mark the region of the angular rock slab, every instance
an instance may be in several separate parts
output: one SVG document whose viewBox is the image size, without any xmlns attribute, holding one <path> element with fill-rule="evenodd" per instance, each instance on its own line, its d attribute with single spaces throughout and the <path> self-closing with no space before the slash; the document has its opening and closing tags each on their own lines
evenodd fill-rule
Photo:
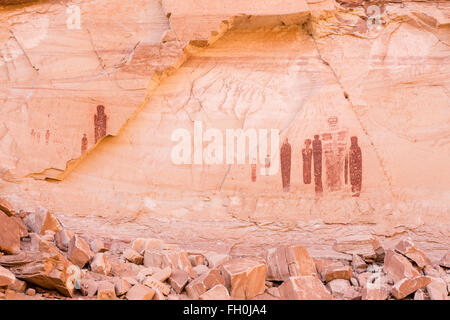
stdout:
<svg viewBox="0 0 450 320">
<path fill-rule="evenodd" d="M 62 254 L 58 254 L 54 252 L 34 252 L 24 251 L 19 254 L 15 255 L 0 257 L 0 265 L 7 267 L 14 273 L 16 277 L 29 283 L 48 289 L 54 289 L 66 296 L 72 296 L 73 290 L 73 286 L 70 285 L 71 280 L 69 277 L 73 274 L 71 264 Z"/>
<path fill-rule="evenodd" d="M 206 292 L 202 294 L 199 298 L 201 300 L 230 300 L 230 296 L 228 291 L 224 285 L 218 284 Z"/>
<path fill-rule="evenodd" d="M 386 253 L 383 269 L 387 276 L 394 281 L 394 283 L 402 280 L 406 278 L 413 278 L 419 276 L 420 274 L 413 266 L 408 260 L 408 259 L 392 250 L 388 250 Z"/>
<path fill-rule="evenodd" d="M 300 276 L 298 277 L 292 277 L 290 278 L 278 287 L 281 298 L 285 300 L 333 300 L 332 296 L 323 284 L 317 277 L 311 276 Z"/>
<path fill-rule="evenodd" d="M 68 251 L 68 259 L 77 266 L 81 268 L 85 266 L 94 256 L 94 254 L 91 250 L 89 244 L 82 238 L 76 235 L 71 239 L 69 244 Z"/>
<path fill-rule="evenodd" d="M 146 286 L 140 284 L 136 284 L 127 292 L 126 297 L 129 300 L 152 300 L 155 294 L 155 291 Z"/>
<path fill-rule="evenodd" d="M 220 284 L 223 285 L 225 284 L 225 281 L 218 269 L 211 269 L 206 272 L 200 276 L 190 282 L 186 287 L 186 291 L 188 295 L 191 299 L 198 299 L 204 293 L 213 287 Z"/>
<path fill-rule="evenodd" d="M 446 268 L 450 268 L 450 251 L 448 251 L 443 257 L 440 261 L 439 264 L 441 266 Z"/>
<path fill-rule="evenodd" d="M 395 250 L 405 256 L 412 260 L 417 264 L 419 268 L 423 268 L 427 265 L 431 265 L 431 262 L 424 252 L 416 247 L 415 246 L 410 240 L 405 239 L 401 241 L 395 246 Z"/>
<path fill-rule="evenodd" d="M 6 199 L 0 198 L 0 211 L 4 212 L 5 214 L 9 216 L 13 216 L 15 213 L 14 208 L 11 203 L 9 203 Z"/>
<path fill-rule="evenodd" d="M 332 248 L 336 251 L 352 255 L 355 254 L 362 256 L 365 260 L 374 260 L 378 258 L 381 259 L 384 255 L 384 251 L 379 242 L 375 237 L 368 235 L 353 235 L 351 236 L 343 237 L 336 240 L 336 242 Z"/>
<path fill-rule="evenodd" d="M 267 280 L 284 281 L 292 276 L 305 276 L 310 275 L 314 276 L 317 275 L 316 265 L 305 248 L 301 246 L 281 246 L 281 247 L 269 249 L 266 254 L 267 272 Z"/>
<path fill-rule="evenodd" d="M 20 230 L 18 224 L 14 221 L 13 217 L 9 217 L 0 210 L 0 250 L 8 254 L 15 254 L 19 253 L 20 249 Z"/>
<path fill-rule="evenodd" d="M 420 276 L 412 278 L 407 278 L 403 279 L 396 283 L 392 289 L 393 296 L 397 299 L 402 299 L 420 289 L 424 289 L 428 285 L 431 283 L 432 279 L 426 276 Z"/>
<path fill-rule="evenodd" d="M 219 267 L 225 280 L 225 284 L 229 291 L 232 298 L 235 299 L 250 299 L 264 292 L 265 290 L 265 283 L 267 268 L 266 264 L 264 262 L 257 259 L 247 258 L 236 258 L 238 259 L 233 259 Z"/>
<path fill-rule="evenodd" d="M 1 266 L 0 267 L 0 287 L 4 286 L 8 286 L 13 284 L 15 282 L 16 278 L 14 274 L 7 269 Z"/>
<path fill-rule="evenodd" d="M 173 269 L 177 269 L 182 270 L 188 273 L 190 277 L 195 278 L 197 275 L 193 269 L 187 253 L 184 251 L 177 249 L 162 250 L 156 249 L 152 249 L 148 250 L 145 250 L 144 257 L 144 266 L 149 267 L 155 267 L 163 269 L 167 267 L 171 267 Z"/>
<path fill-rule="evenodd" d="M 33 212 L 27 215 L 23 220 L 25 224 L 32 232 L 43 235 L 48 230 L 54 231 L 55 233 L 61 231 L 63 228 L 59 222 L 54 215 L 50 213 L 47 209 L 43 208 L 39 208 L 36 212 Z"/>
</svg>

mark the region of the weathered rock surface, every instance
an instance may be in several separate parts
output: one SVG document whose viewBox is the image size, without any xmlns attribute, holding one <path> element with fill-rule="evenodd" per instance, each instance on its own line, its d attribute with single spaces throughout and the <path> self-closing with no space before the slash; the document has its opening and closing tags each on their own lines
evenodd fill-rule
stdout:
<svg viewBox="0 0 450 320">
<path fill-rule="evenodd" d="M 292 277 L 290 278 L 278 287 L 280 294 L 281 298 L 287 300 L 331 300 L 332 296 L 322 283 L 317 277 L 311 276 L 301 276 L 297 277 Z"/>
<path fill-rule="evenodd" d="M 8 286 L 12 284 L 13 284 L 16 279 L 14 274 L 5 268 L 4 269 L 1 265 L 0 268 L 0 287 L 4 286 Z"/>
<path fill-rule="evenodd" d="M 3 251 L 8 254 L 17 254 L 20 250 L 20 231 L 19 227 L 12 217 L 8 217 L 7 215 L 0 211 L 0 251 Z"/>
<path fill-rule="evenodd" d="M 187 284 L 189 280 L 189 276 L 187 272 L 186 272 L 182 270 L 175 269 L 171 274 L 168 282 L 175 291 L 176 293 L 180 294 L 183 290 Z"/>
<path fill-rule="evenodd" d="M 420 289 L 424 289 L 427 285 L 431 283 L 432 279 L 430 277 L 422 276 L 418 276 L 413 278 L 406 278 L 401 280 L 396 283 L 392 289 L 393 296 L 397 299 L 402 299 Z"/>
<path fill-rule="evenodd" d="M 36 211 L 28 214 L 23 220 L 27 227 L 33 232 L 39 234 L 44 235 L 47 230 L 57 232 L 62 230 L 62 226 L 55 216 L 46 209 L 45 208 L 39 207 Z"/>
<path fill-rule="evenodd" d="M 129 300 L 152 300 L 154 295 L 155 295 L 155 291 L 146 286 L 140 284 L 136 284 L 127 292 L 126 297 Z"/>
<path fill-rule="evenodd" d="M 189 297 L 194 300 L 199 299 L 200 296 L 212 288 L 217 285 L 223 285 L 227 282 L 222 276 L 218 269 L 211 269 L 193 280 L 187 285 L 185 289 Z"/>
<path fill-rule="evenodd" d="M 401 280 L 405 278 L 411 278 L 418 277 L 420 274 L 407 259 L 403 256 L 391 250 L 386 251 L 386 255 L 383 268 L 387 275 L 396 283 Z"/>
<path fill-rule="evenodd" d="M 236 258 L 238 259 L 233 259 L 219 267 L 225 280 L 225 284 L 229 291 L 232 298 L 237 299 L 250 299 L 264 292 L 265 288 L 265 283 L 267 268 L 266 264 L 264 262 L 250 258 Z"/>
<path fill-rule="evenodd" d="M 26 252 L 24 251 L 17 255 L 6 256 L 0 257 L 0 265 L 8 268 L 18 278 L 32 284 L 48 289 L 54 289 L 66 296 L 72 296 L 73 289 L 69 284 L 70 271 L 68 270 L 71 265 L 69 261 L 61 254 L 58 254 L 54 252 Z"/>
<path fill-rule="evenodd" d="M 94 254 L 91 250 L 89 244 L 82 238 L 75 234 L 70 241 L 68 248 L 68 259 L 77 266 L 81 268 L 85 266 L 94 256 Z"/>
<path fill-rule="evenodd" d="M 92 259 L 90 263 L 90 267 L 93 272 L 106 275 L 110 275 L 112 267 L 107 256 L 103 253 L 97 253 Z"/>
<path fill-rule="evenodd" d="M 144 266 L 149 267 L 154 267 L 161 268 L 170 267 L 173 269 L 177 269 L 182 270 L 188 273 L 192 277 L 197 277 L 193 269 L 188 256 L 186 252 L 178 249 L 170 250 L 146 249 L 144 255 Z"/>
<path fill-rule="evenodd" d="M 204 293 L 200 295 L 199 299 L 202 300 L 230 300 L 230 296 L 227 289 L 224 285 L 220 284 L 218 284 L 213 287 Z"/>
<path fill-rule="evenodd" d="M 100 300 L 116 300 L 117 298 L 115 291 L 115 287 L 113 283 L 109 281 L 102 281 L 98 284 L 97 295 L 97 299 Z"/>
<path fill-rule="evenodd" d="M 427 265 L 431 265 L 431 261 L 428 258 L 423 251 L 415 247 L 415 245 L 410 240 L 406 239 L 404 239 L 397 244 L 395 248 L 396 251 L 402 254 L 416 263 L 418 267 L 422 269 L 423 268 Z"/>
<path fill-rule="evenodd" d="M 0 198 L 0 211 L 1 211 L 7 215 L 9 216 L 13 216 L 15 213 L 14 208 L 11 203 L 9 203 L 6 199 Z"/>
<path fill-rule="evenodd" d="M 298 246 L 284 246 L 282 247 L 269 249 L 266 255 L 267 271 L 267 279 L 270 280 L 284 281 L 293 276 L 306 276 L 310 275 L 314 276 L 317 275 L 315 264 L 308 252 L 304 247 Z"/>
<path fill-rule="evenodd" d="M 431 277 L 431 282 L 426 286 L 426 290 L 431 300 L 447 300 L 448 293 L 447 288 L 447 282 L 443 280 L 444 279 Z"/>
</svg>

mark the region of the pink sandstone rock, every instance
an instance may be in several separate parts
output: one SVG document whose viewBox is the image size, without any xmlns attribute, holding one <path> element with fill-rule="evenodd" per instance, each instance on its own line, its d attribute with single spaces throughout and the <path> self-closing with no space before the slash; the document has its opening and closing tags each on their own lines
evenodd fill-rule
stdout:
<svg viewBox="0 0 450 320">
<path fill-rule="evenodd" d="M 5 214 L 9 216 L 13 216 L 15 213 L 14 208 L 11 203 L 9 203 L 6 199 L 0 198 L 0 211 L 1 211 Z"/>
<path fill-rule="evenodd" d="M 106 253 L 99 253 L 95 254 L 90 264 L 91 271 L 101 274 L 108 275 L 111 273 L 111 268 L 112 268 L 108 258 L 105 254 Z"/>
<path fill-rule="evenodd" d="M 94 254 L 91 250 L 88 243 L 82 238 L 76 235 L 71 239 L 68 248 L 68 259 L 73 263 L 81 268 L 85 266 L 94 256 Z"/>
<path fill-rule="evenodd" d="M 186 252 L 178 249 L 170 250 L 146 249 L 144 255 L 144 266 L 149 267 L 153 267 L 164 268 L 169 266 L 173 269 L 177 269 L 186 271 L 191 277 L 195 278 L 196 276 L 195 272 L 193 269 Z"/>
<path fill-rule="evenodd" d="M 64 229 L 55 233 L 55 242 L 58 248 L 63 251 L 67 251 L 68 250 L 69 244 L 74 235 L 75 234 L 71 231 L 66 229 Z"/>
<path fill-rule="evenodd" d="M 317 277 L 311 276 L 299 276 L 297 277 L 291 277 L 278 287 L 280 294 L 281 298 L 287 300 L 331 300 L 332 296 L 322 283 Z"/>
<path fill-rule="evenodd" d="M 402 240 L 396 245 L 395 250 L 400 253 L 412 260 L 417 264 L 419 268 L 423 268 L 427 265 L 431 265 L 431 261 L 428 258 L 423 251 L 415 247 L 412 241 L 405 239 L 403 240 Z"/>
<path fill-rule="evenodd" d="M 0 250 L 8 254 L 17 254 L 20 250 L 20 231 L 19 227 L 13 219 L 14 218 L 8 216 L 2 212 L 0 212 Z"/>
<path fill-rule="evenodd" d="M 124 259 L 128 261 L 138 265 L 142 265 L 143 263 L 144 257 L 134 250 L 135 249 L 128 248 L 123 252 L 122 256 Z"/>
<path fill-rule="evenodd" d="M 0 267 L 0 287 L 4 286 L 8 286 L 13 284 L 16 279 L 14 274 L 7 269 L 1 266 Z"/>
<path fill-rule="evenodd" d="M 344 279 L 336 279 L 327 283 L 326 287 L 331 293 L 335 299 L 356 300 L 362 299 L 361 298 L 361 293 L 353 287 L 351 286 L 349 281 Z"/>
<path fill-rule="evenodd" d="M 313 260 L 309 255 L 307 250 L 303 247 L 299 246 L 281 246 L 283 247 L 273 248 L 268 250 L 266 255 L 267 271 L 267 279 L 272 280 L 283 281 L 287 279 L 291 276 L 296 276 L 317 275 L 316 267 Z"/>
<path fill-rule="evenodd" d="M 218 284 L 213 287 L 204 293 L 200 295 L 199 300 L 230 300 L 230 296 L 227 289 L 224 285 L 220 284 Z"/>
<path fill-rule="evenodd" d="M 440 265 L 446 268 L 450 268 L 450 251 L 448 251 L 442 258 L 439 263 L 439 265 Z"/>
<path fill-rule="evenodd" d="M 116 294 L 115 293 L 115 288 L 113 283 L 108 281 L 101 281 L 98 286 L 97 295 L 97 299 L 100 300 L 116 300 L 117 298 Z"/>
<path fill-rule="evenodd" d="M 172 274 L 171 274 L 169 279 L 169 283 L 176 293 L 180 294 L 183 290 L 184 288 L 187 284 L 189 280 L 189 275 L 184 271 L 176 269 L 177 270 L 173 270 Z"/>
<path fill-rule="evenodd" d="M 262 261 L 251 258 L 236 258 L 220 266 L 221 272 L 225 280 L 225 285 L 228 289 L 232 298 L 237 299 L 250 299 L 264 292 L 265 288 L 265 283 L 267 268 L 266 264 Z"/>
<path fill-rule="evenodd" d="M 129 300 L 152 300 L 154 296 L 155 292 L 155 291 L 146 286 L 140 284 L 136 284 L 127 292 L 126 297 Z"/>
<path fill-rule="evenodd" d="M 388 250 L 385 257 L 383 269 L 386 273 L 388 277 L 389 277 L 396 283 L 401 280 L 405 278 L 412 278 L 417 277 L 420 275 L 419 273 L 406 258 L 399 254 L 391 250 Z"/>
<path fill-rule="evenodd" d="M 426 286 L 426 290 L 430 298 L 430 300 L 447 300 L 448 293 L 447 288 L 447 282 L 440 278 L 430 277 L 431 278 L 431 282 Z"/>
<path fill-rule="evenodd" d="M 393 296 L 397 299 L 402 299 L 419 289 L 424 289 L 427 285 L 431 283 L 432 279 L 430 277 L 422 276 L 419 276 L 411 278 L 405 278 L 397 282 L 392 289 Z"/>
<path fill-rule="evenodd" d="M 203 274 L 190 282 L 185 288 L 186 292 L 190 298 L 195 300 L 198 299 L 201 295 L 217 285 L 223 285 L 227 282 L 222 276 L 218 269 L 210 269 L 209 271 Z"/>
</svg>

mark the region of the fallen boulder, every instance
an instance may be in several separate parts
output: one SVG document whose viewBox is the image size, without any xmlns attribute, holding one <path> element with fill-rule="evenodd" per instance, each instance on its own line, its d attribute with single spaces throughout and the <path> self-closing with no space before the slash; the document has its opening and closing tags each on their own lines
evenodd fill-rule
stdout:
<svg viewBox="0 0 450 320">
<path fill-rule="evenodd" d="M 0 287 L 6 286 L 10 286 L 11 285 L 15 282 L 16 278 L 14 274 L 7 269 L 1 266 L 0 267 Z"/>
<path fill-rule="evenodd" d="M 267 272 L 267 280 L 283 281 L 292 276 L 296 276 L 317 275 L 316 267 L 314 262 L 305 248 L 301 246 L 281 246 L 281 247 L 269 249 L 266 254 Z"/>
<path fill-rule="evenodd" d="M 413 278 L 419 276 L 420 274 L 413 266 L 408 260 L 408 259 L 392 250 L 388 250 L 386 253 L 383 269 L 387 276 L 395 282 L 395 283 L 406 278 Z"/>
<path fill-rule="evenodd" d="M 220 273 L 218 269 L 212 269 L 207 272 L 193 280 L 185 287 L 186 292 L 191 299 L 198 299 L 204 293 L 213 287 L 219 284 L 223 285 L 225 284 L 225 280 Z"/>
<path fill-rule="evenodd" d="M 311 276 L 300 276 L 296 277 L 292 277 L 287 280 L 281 284 L 278 288 L 281 298 L 287 300 L 331 300 L 332 296 L 322 283 L 317 277 Z"/>
<path fill-rule="evenodd" d="M 265 283 L 267 268 L 266 264 L 262 261 L 258 259 L 248 258 L 237 258 L 231 260 L 220 266 L 220 269 L 225 280 L 225 284 L 229 291 L 232 298 L 235 299 L 250 299 L 264 292 L 265 290 Z"/>
<path fill-rule="evenodd" d="M 73 290 L 70 277 L 72 273 L 69 268 L 71 264 L 63 255 L 55 252 L 39 252 L 23 251 L 17 255 L 13 255 L 0 257 L 0 265 L 7 267 L 18 278 L 32 284 L 48 289 L 54 289 L 66 296 L 72 296 Z"/>
<path fill-rule="evenodd" d="M 167 250 L 163 249 L 146 249 L 144 255 L 144 266 L 149 267 L 156 267 L 162 269 L 166 267 L 171 267 L 172 269 L 176 269 L 183 270 L 188 273 L 190 277 L 195 278 L 197 275 L 193 269 L 187 253 L 185 251 L 178 249 L 171 249 Z"/>
<path fill-rule="evenodd" d="M 63 228 L 60 223 L 53 214 L 52 214 L 46 209 L 41 207 L 34 212 L 30 213 L 22 219 L 31 232 L 43 235 L 47 229 L 55 232 L 61 231 Z"/>
<path fill-rule="evenodd" d="M 8 254 L 16 254 L 20 252 L 20 237 L 21 233 L 20 232 L 19 225 L 14 221 L 13 217 L 9 217 L 4 213 L 0 210 L 0 250 Z"/>
<path fill-rule="evenodd" d="M 395 251 L 405 256 L 415 262 L 419 268 L 423 268 L 427 265 L 431 265 L 431 262 L 424 252 L 416 247 L 414 245 L 411 240 L 405 239 L 399 242 L 395 247 Z"/>
<path fill-rule="evenodd" d="M 148 287 L 140 284 L 136 284 L 127 292 L 126 297 L 129 300 L 152 300 L 155 294 L 155 291 Z"/>
<path fill-rule="evenodd" d="M 207 291 L 201 295 L 200 295 L 199 299 L 202 300 L 230 300 L 230 296 L 227 289 L 224 285 L 218 284 Z"/>
<path fill-rule="evenodd" d="M 427 285 L 431 283 L 432 279 L 426 276 L 419 276 L 412 278 L 406 278 L 401 280 L 396 283 L 392 289 L 393 296 L 397 299 L 402 299 L 420 289 L 424 289 Z"/>
<path fill-rule="evenodd" d="M 82 268 L 94 257 L 94 253 L 92 252 L 88 243 L 82 238 L 77 235 L 74 235 L 71 240 L 68 247 L 68 259 L 73 263 L 79 267 Z"/>
</svg>

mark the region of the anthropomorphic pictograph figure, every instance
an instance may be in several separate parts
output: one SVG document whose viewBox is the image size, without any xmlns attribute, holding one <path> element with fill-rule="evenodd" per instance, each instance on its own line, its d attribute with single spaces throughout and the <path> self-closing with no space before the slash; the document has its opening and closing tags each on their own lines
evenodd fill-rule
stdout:
<svg viewBox="0 0 450 320">
<path fill-rule="evenodd" d="M 304 184 L 310 184 L 311 182 L 311 177 L 312 157 L 311 139 L 306 139 L 305 142 L 305 148 L 302 149 L 303 170 L 303 180 Z"/>
<path fill-rule="evenodd" d="M 322 145 L 318 135 L 314 135 L 314 139 L 312 145 L 313 158 L 314 166 L 314 172 L 315 190 L 316 194 L 320 194 L 323 192 L 322 181 Z"/>
<path fill-rule="evenodd" d="M 251 178 L 252 182 L 256 182 L 256 164 L 251 164 Z"/>
<path fill-rule="evenodd" d="M 81 154 L 83 154 L 87 151 L 88 147 L 88 140 L 86 134 L 84 134 L 82 139 L 81 142 Z"/>
<path fill-rule="evenodd" d="M 338 117 L 330 117 L 328 120 L 329 127 L 327 132 L 322 133 L 322 141 L 323 153 L 325 160 L 326 180 L 327 191 L 339 191 L 342 187 L 342 177 L 344 176 L 346 143 L 347 129 L 340 129 L 338 126 Z"/>
<path fill-rule="evenodd" d="M 98 105 L 97 108 L 97 114 L 94 115 L 95 136 L 95 143 L 106 135 L 107 121 L 107 117 L 105 113 L 105 107 L 102 105 Z"/>
<path fill-rule="evenodd" d="M 351 136 L 351 144 L 348 156 L 348 161 L 350 180 L 352 187 L 353 197 L 359 197 L 361 191 L 362 181 L 362 154 L 361 149 L 358 144 L 358 138 L 355 136 Z"/>
<path fill-rule="evenodd" d="M 291 163 L 291 146 L 288 141 L 288 137 L 287 139 L 286 137 L 281 148 L 280 153 L 281 171 L 282 175 L 282 179 L 283 191 L 285 192 L 289 192 L 290 186 Z"/>
</svg>

